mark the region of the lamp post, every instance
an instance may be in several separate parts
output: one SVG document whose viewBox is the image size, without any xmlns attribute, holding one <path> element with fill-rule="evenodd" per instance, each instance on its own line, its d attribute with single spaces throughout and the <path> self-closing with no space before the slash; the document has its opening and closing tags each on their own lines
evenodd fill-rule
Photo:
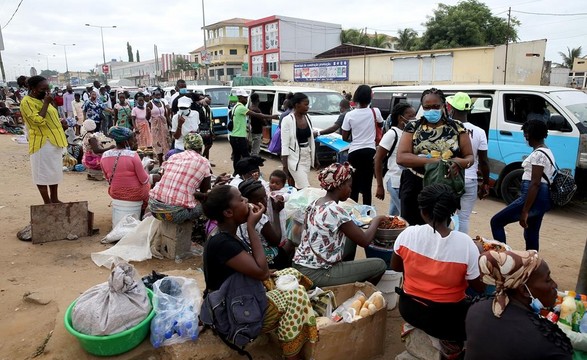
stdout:
<svg viewBox="0 0 587 360">
<path fill-rule="evenodd" d="M 50 55 L 46 54 L 38 53 L 39 56 L 43 56 L 46 57 L 46 69 L 49 70 L 48 60 L 50 56 L 55 57 L 55 55 Z"/>
<path fill-rule="evenodd" d="M 86 23 L 85 26 L 91 27 L 100 28 L 102 45 L 103 61 L 103 65 L 107 64 L 106 63 L 105 56 L 104 42 L 103 33 L 103 29 L 106 28 L 115 28 L 118 26 L 107 26 L 93 25 Z M 105 73 L 105 84 L 107 84 L 107 81 L 108 77 Z"/>
<path fill-rule="evenodd" d="M 58 46 L 63 46 L 65 58 L 66 71 L 65 76 L 66 74 L 66 80 L 69 85 L 69 74 L 67 56 L 67 52 L 66 50 L 67 46 L 73 46 L 77 45 L 75 43 L 71 44 L 59 44 L 54 42 L 53 45 Z"/>
</svg>

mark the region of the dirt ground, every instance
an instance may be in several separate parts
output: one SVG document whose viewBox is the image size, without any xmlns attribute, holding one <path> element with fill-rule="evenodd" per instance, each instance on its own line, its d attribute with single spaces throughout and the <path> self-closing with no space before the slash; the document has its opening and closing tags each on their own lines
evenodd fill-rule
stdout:
<svg viewBox="0 0 587 360">
<path fill-rule="evenodd" d="M 52 335 L 38 359 L 95 359 L 83 351 L 75 339 L 63 327 L 63 315 L 68 305 L 78 296 L 93 285 L 106 281 L 109 274 L 108 269 L 96 267 L 90 258 L 90 253 L 106 249 L 99 241 L 111 228 L 111 208 L 106 183 L 87 181 L 82 173 L 66 173 L 60 188 L 61 201 L 88 201 L 90 209 L 95 213 L 95 227 L 100 229 L 101 234 L 73 241 L 61 241 L 36 245 L 16 239 L 16 233 L 28 223 L 30 218 L 29 205 L 41 203 L 41 198 L 31 180 L 27 146 L 18 144 L 6 135 L 0 137 L 0 156 L 1 181 L 4 185 L 0 200 L 1 243 L 4 250 L 0 253 L 0 266 L 4 275 L 0 278 L 0 359 L 30 359 L 52 330 Z M 549 264 L 554 278 L 562 289 L 574 289 L 583 250 L 587 225 L 585 207 L 575 207 L 553 210 L 545 216 L 541 233 L 541 254 Z M 154 350 L 147 340 L 136 349 L 116 358 L 123 359 L 187 359 L 199 351 L 197 343 L 184 351 Z M 490 238 L 489 218 L 504 206 L 498 199 L 478 201 L 471 222 L 471 234 Z M 201 257 L 177 263 L 170 260 L 152 260 L 134 264 L 142 276 L 154 269 L 163 273 L 175 270 L 198 269 L 201 265 Z M 395 309 L 388 313 L 388 318 L 385 355 L 379 358 L 392 359 L 405 348 L 399 338 L 401 318 Z M 230 147 L 225 138 L 219 138 L 210 152 L 216 173 L 231 170 Z M 524 249 L 522 230 L 517 223 L 508 226 L 508 242 L 514 249 Z M 269 157 L 262 169 L 265 176 L 281 165 L 276 157 Z M 23 296 L 31 292 L 49 304 L 43 305 L 24 301 Z M 384 202 L 377 200 L 375 205 L 381 213 L 387 209 L 388 199 Z M 316 171 L 310 174 L 312 186 L 318 186 Z M 228 358 L 211 351 L 205 358 Z M 270 359 L 273 355 L 261 356 Z M 206 341 L 205 336 L 198 341 Z"/>
</svg>

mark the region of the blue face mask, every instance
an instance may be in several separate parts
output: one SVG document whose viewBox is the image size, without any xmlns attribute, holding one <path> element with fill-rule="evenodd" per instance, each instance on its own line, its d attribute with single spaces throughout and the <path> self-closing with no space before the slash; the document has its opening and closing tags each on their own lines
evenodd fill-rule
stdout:
<svg viewBox="0 0 587 360">
<path fill-rule="evenodd" d="M 533 296 L 530 291 L 526 285 L 524 285 L 526 288 L 531 298 L 530 306 L 535 313 L 540 313 L 541 310 L 544 309 L 544 306 L 541 301 L 537 298 L 533 297 Z"/>
<path fill-rule="evenodd" d="M 180 90 L 179 88 L 179 93 L 181 94 L 185 94 L 187 93 L 187 89 L 185 88 L 181 88 Z"/>
<path fill-rule="evenodd" d="M 439 122 L 442 117 L 442 110 L 438 109 L 433 109 L 429 110 L 425 110 L 423 113 L 424 116 L 429 123 L 435 124 Z"/>
</svg>

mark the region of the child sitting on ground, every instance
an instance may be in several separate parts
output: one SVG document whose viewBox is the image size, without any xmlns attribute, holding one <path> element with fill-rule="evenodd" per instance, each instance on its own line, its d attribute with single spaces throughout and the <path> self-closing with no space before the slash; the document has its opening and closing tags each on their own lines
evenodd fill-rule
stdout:
<svg viewBox="0 0 587 360">
<path fill-rule="evenodd" d="M 277 202 L 283 203 L 287 202 L 291 194 L 295 193 L 297 189 L 287 184 L 287 176 L 285 172 L 279 169 L 274 171 L 270 174 L 269 181 L 266 190 L 270 198 L 275 200 Z M 281 232 L 283 238 L 282 242 L 286 240 L 286 216 L 285 209 L 282 209 L 279 214 L 280 218 Z M 272 210 L 272 202 L 269 200 L 268 205 L 267 213 L 271 217 L 273 213 Z"/>
</svg>

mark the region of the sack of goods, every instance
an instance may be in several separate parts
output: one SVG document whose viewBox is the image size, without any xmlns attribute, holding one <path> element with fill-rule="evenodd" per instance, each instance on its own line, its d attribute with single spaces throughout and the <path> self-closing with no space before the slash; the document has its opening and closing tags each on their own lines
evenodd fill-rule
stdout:
<svg viewBox="0 0 587 360">
<path fill-rule="evenodd" d="M 86 335 L 109 335 L 118 333 L 133 327 L 145 319 L 151 311 L 152 307 L 147 295 L 147 291 L 145 286 L 137 275 L 133 266 L 125 262 L 121 262 L 114 267 L 108 281 L 90 288 L 78 298 L 72 312 L 72 325 L 75 330 Z"/>
</svg>

